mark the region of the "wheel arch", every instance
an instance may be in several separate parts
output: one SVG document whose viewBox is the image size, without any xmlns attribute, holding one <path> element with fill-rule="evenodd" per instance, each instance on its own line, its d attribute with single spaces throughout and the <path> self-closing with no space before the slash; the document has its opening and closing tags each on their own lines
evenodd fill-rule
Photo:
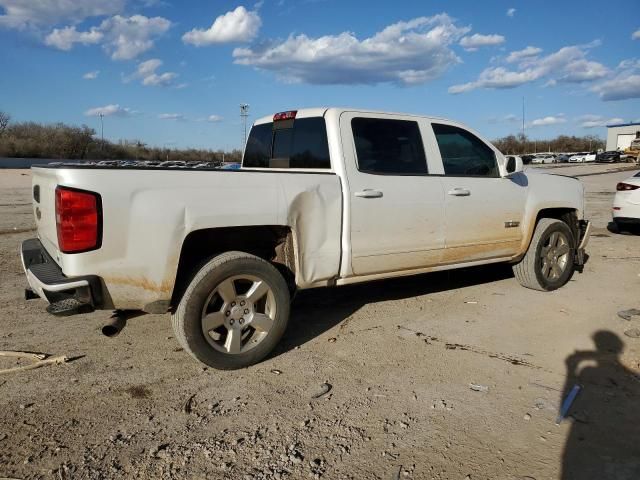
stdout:
<svg viewBox="0 0 640 480">
<path fill-rule="evenodd" d="M 190 232 L 185 238 L 181 246 L 175 281 L 169 309 L 174 310 L 180 301 L 190 281 L 200 268 L 210 259 L 228 251 L 240 251 L 252 254 L 273 264 L 281 273 L 289 286 L 291 292 L 295 291 L 296 285 L 296 273 L 298 269 L 297 244 L 294 231 L 290 226 L 272 225 L 227 227 L 201 229 Z"/>
<path fill-rule="evenodd" d="M 553 218 L 563 221 L 568 224 L 573 234 L 574 240 L 575 242 L 579 241 L 579 228 L 578 209 L 571 207 L 549 207 L 547 208 L 541 208 L 537 211 L 533 222 L 530 223 L 526 233 L 525 241 L 521 252 L 515 260 L 517 262 L 525 255 L 529 248 L 532 240 L 535 229 L 541 218 Z"/>
</svg>

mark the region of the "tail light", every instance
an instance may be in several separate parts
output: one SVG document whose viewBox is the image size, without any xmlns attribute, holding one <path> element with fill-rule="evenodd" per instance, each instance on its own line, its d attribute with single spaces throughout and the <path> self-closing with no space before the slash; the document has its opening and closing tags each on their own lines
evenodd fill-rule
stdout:
<svg viewBox="0 0 640 480">
<path fill-rule="evenodd" d="M 101 246 L 102 220 L 101 201 L 100 196 L 96 193 L 84 191 L 58 186 L 56 190 L 56 197 L 55 201 L 58 244 L 60 250 L 64 253 L 78 253 L 96 249 Z"/>
<path fill-rule="evenodd" d="M 273 121 L 275 122 L 276 121 L 291 120 L 295 119 L 297 114 L 297 110 L 293 110 L 295 111 L 289 111 L 277 113 L 273 116 Z"/>
<path fill-rule="evenodd" d="M 629 191 L 638 189 L 640 186 L 629 184 L 623 182 L 619 182 L 616 187 L 617 191 Z"/>
</svg>

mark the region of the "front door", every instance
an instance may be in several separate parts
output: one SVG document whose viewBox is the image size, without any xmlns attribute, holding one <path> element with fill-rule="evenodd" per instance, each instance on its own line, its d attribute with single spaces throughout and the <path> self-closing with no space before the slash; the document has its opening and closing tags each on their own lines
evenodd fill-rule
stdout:
<svg viewBox="0 0 640 480">
<path fill-rule="evenodd" d="M 433 123 L 433 133 L 440 152 L 444 174 L 442 178 L 445 200 L 446 230 L 446 250 L 442 263 L 456 263 L 512 256 L 519 251 L 523 235 L 522 224 L 527 188 L 524 174 L 513 179 L 500 177 L 495 151 L 489 145 L 467 130 L 453 125 Z"/>
</svg>

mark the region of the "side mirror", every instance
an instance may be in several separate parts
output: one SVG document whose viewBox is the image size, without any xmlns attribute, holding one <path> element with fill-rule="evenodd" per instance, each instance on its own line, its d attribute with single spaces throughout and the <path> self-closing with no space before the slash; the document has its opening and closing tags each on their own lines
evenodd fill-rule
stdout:
<svg viewBox="0 0 640 480">
<path fill-rule="evenodd" d="M 507 159 L 505 169 L 506 174 L 504 176 L 508 178 L 515 174 L 523 171 L 523 163 L 521 157 L 517 156 L 508 156 Z"/>
</svg>

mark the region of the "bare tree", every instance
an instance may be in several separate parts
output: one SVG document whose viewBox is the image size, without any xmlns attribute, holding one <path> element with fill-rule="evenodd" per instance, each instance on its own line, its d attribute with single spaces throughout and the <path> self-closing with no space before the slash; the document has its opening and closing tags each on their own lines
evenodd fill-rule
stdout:
<svg viewBox="0 0 640 480">
<path fill-rule="evenodd" d="M 5 112 L 1 111 L 0 112 L 0 136 L 4 133 L 8 126 L 11 118 L 9 114 Z"/>
</svg>

